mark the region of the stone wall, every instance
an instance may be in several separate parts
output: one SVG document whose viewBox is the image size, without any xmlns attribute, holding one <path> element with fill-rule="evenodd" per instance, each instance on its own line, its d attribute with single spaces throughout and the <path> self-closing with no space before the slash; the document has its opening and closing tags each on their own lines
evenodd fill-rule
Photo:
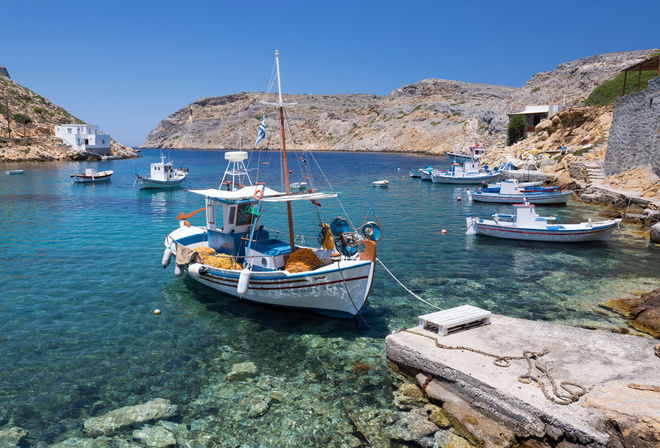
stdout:
<svg viewBox="0 0 660 448">
<path fill-rule="evenodd" d="M 608 147 L 603 167 L 607 176 L 614 175 L 634 168 L 650 165 L 652 170 L 656 175 L 660 176 L 660 76 L 649 81 L 648 90 L 621 97 L 615 100 L 612 124 L 610 131 Z"/>
</svg>

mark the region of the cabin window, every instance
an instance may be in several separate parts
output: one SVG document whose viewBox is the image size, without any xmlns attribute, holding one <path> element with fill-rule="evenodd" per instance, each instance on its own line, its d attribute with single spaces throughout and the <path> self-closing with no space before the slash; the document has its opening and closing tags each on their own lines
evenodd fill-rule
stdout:
<svg viewBox="0 0 660 448">
<path fill-rule="evenodd" d="M 244 204 L 238 207 L 238 214 L 236 222 L 236 226 L 251 224 L 253 216 L 252 214 L 246 211 L 247 208 L 251 208 L 253 206 L 252 202 L 247 204 Z"/>
<path fill-rule="evenodd" d="M 228 225 L 233 225 L 235 217 L 236 207 L 230 207 L 228 221 Z"/>
</svg>

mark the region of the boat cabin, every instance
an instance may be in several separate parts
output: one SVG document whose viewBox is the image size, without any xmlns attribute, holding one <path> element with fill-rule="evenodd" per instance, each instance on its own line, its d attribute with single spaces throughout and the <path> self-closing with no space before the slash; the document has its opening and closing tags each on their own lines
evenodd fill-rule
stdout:
<svg viewBox="0 0 660 448">
<path fill-rule="evenodd" d="M 467 161 L 462 164 L 454 163 L 451 166 L 451 175 L 457 177 L 463 177 L 466 175 L 479 173 L 479 161 Z"/>
<path fill-rule="evenodd" d="M 500 194 L 505 194 L 509 195 L 518 194 L 522 194 L 519 187 L 519 183 L 517 179 L 506 179 L 501 181 L 500 188 Z"/>
<path fill-rule="evenodd" d="M 175 170 L 173 168 L 171 162 L 165 162 L 165 156 L 161 155 L 161 162 L 152 163 L 150 166 L 150 174 L 149 179 L 153 180 L 162 181 L 166 181 L 174 179 L 176 176 Z"/>
</svg>

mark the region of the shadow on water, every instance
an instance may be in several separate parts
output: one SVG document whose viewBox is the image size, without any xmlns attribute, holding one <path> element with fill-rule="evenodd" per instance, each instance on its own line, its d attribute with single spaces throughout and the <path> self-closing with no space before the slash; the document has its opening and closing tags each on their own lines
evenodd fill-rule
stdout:
<svg viewBox="0 0 660 448">
<path fill-rule="evenodd" d="M 283 335 L 305 335 L 312 334 L 329 338 L 343 338 L 349 340 L 369 335 L 362 334 L 359 318 L 344 319 L 340 318 L 329 318 L 310 311 L 274 307 L 244 300 L 229 296 L 199 283 L 186 275 L 182 281 L 193 294 L 193 299 L 204 305 L 207 311 L 227 316 L 238 317 L 244 320 L 251 322 L 261 327 L 261 331 L 268 329 Z"/>
</svg>

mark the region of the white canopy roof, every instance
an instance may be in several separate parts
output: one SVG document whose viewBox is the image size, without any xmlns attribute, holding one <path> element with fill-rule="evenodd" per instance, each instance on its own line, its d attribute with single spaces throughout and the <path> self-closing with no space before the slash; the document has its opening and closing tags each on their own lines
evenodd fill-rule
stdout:
<svg viewBox="0 0 660 448">
<path fill-rule="evenodd" d="M 337 197 L 337 193 L 324 193 L 320 192 L 295 194 L 287 196 L 284 193 L 278 192 L 262 185 L 248 186 L 235 191 L 231 191 L 215 189 L 193 190 L 189 190 L 194 193 L 228 202 L 247 200 L 253 200 L 257 189 L 263 189 L 263 202 L 285 202 L 301 200 L 314 200 Z"/>
<path fill-rule="evenodd" d="M 263 189 L 263 197 L 268 197 L 281 195 L 284 194 L 261 185 L 249 186 L 233 191 L 215 189 L 193 190 L 190 192 L 226 201 L 239 201 L 253 198 L 257 189 Z"/>
<path fill-rule="evenodd" d="M 315 193 L 307 193 L 288 195 L 290 196 L 265 197 L 263 198 L 263 202 L 287 202 L 301 200 L 315 200 L 320 199 L 333 198 L 337 197 L 337 193 L 327 193 L 317 192 Z"/>
</svg>

